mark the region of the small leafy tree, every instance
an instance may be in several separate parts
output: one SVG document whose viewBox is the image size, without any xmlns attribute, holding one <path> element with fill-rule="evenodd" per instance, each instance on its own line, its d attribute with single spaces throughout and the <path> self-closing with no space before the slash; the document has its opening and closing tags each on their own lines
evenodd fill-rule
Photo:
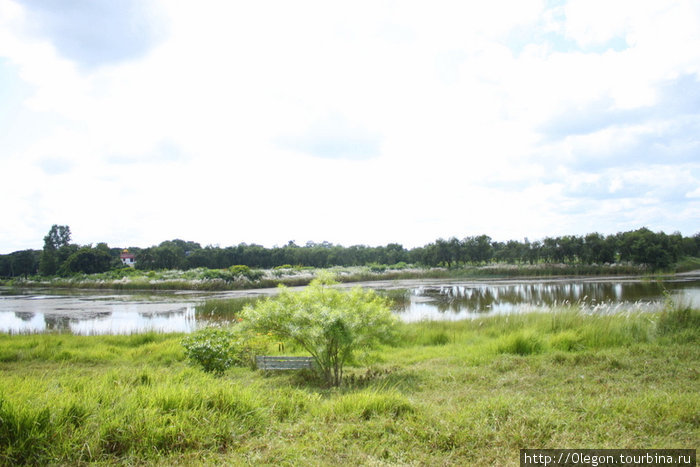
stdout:
<svg viewBox="0 0 700 467">
<path fill-rule="evenodd" d="M 244 309 L 241 316 L 245 324 L 256 331 L 263 333 L 269 333 L 280 339 L 290 339 L 308 351 L 314 359 L 320 372 L 328 384 L 339 386 L 342 380 L 343 368 L 355 351 L 371 347 L 392 337 L 397 319 L 391 312 L 386 300 L 371 290 L 365 290 L 359 287 L 347 291 L 332 287 L 335 283 L 328 275 L 313 280 L 310 285 L 301 291 L 293 292 L 281 285 L 279 296 L 257 302 L 255 306 L 249 306 Z"/>
</svg>

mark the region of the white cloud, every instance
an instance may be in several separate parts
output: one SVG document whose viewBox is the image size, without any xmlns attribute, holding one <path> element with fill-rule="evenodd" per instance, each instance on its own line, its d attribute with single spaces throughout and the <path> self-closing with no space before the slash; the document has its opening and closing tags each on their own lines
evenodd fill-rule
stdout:
<svg viewBox="0 0 700 467">
<path fill-rule="evenodd" d="M 696 217 L 682 217 L 697 211 L 697 196 L 674 196 L 672 186 L 697 184 L 698 112 L 677 97 L 693 95 L 700 71 L 700 11 L 695 1 L 619 4 L 573 1 L 551 9 L 539 1 L 459 2 L 362 2 L 342 7 L 324 2 L 245 3 L 165 1 L 149 4 L 150 26 L 165 34 L 96 63 L 94 50 L 66 49 L 52 30 L 31 30 L 33 10 L 8 0 L 0 0 L 0 72 L 13 74 L 0 80 L 14 87 L 21 83 L 26 99 L 6 109 L 16 114 L 12 135 L 0 136 L 0 145 L 12 143 L 13 152 L 0 155 L 0 168 L 14 176 L 0 190 L 8 205 L 10 224 L 0 234 L 0 251 L 41 246 L 41 239 L 52 223 L 70 224 L 76 241 L 144 246 L 177 236 L 200 242 L 227 245 L 242 241 L 268 244 L 327 240 L 346 244 L 399 242 L 414 246 L 442 237 L 486 234 L 502 239 L 623 229 L 616 219 L 628 208 L 634 211 L 623 224 L 637 221 L 657 229 L 696 231 Z M 652 165 L 665 175 L 657 180 L 625 176 L 626 171 Z M 629 205 L 618 200 L 630 185 L 645 193 Z M 572 196 L 568 188 L 596 186 L 596 197 Z M 625 47 L 607 47 L 622 37 Z M 119 43 L 117 36 L 102 47 Z"/>
</svg>

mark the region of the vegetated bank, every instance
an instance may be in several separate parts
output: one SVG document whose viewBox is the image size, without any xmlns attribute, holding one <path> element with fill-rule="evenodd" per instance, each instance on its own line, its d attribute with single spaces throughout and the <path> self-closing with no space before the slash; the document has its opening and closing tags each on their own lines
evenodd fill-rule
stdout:
<svg viewBox="0 0 700 467">
<path fill-rule="evenodd" d="M 214 291 L 252 289 L 276 287 L 281 284 L 287 286 L 306 286 L 322 271 L 328 271 L 335 275 L 337 280 L 345 283 L 388 280 L 413 279 L 478 279 L 505 278 L 601 276 L 643 276 L 654 275 L 660 277 L 700 269 L 700 259 L 688 258 L 668 270 L 655 272 L 643 265 L 627 264 L 586 265 L 578 264 L 523 264 L 519 265 L 495 264 L 476 266 L 465 265 L 457 267 L 425 267 L 403 264 L 321 268 L 288 266 L 262 270 L 239 265 L 224 269 L 197 268 L 188 270 L 171 270 L 147 271 L 130 268 L 121 268 L 94 274 L 74 274 L 68 277 L 54 276 L 31 276 L 0 280 L 0 285 L 19 288 L 47 288 L 137 290 L 189 290 Z"/>
<path fill-rule="evenodd" d="M 700 408 L 697 403 L 700 354 L 700 310 L 670 303 L 664 312 L 655 314 L 589 315 L 576 308 L 559 309 L 552 313 L 499 316 L 467 321 L 402 324 L 396 342 L 356 358 L 348 369 L 341 388 L 327 388 L 309 372 L 266 374 L 243 367 L 230 369 L 218 378 L 185 363 L 181 334 L 147 334 L 126 336 L 0 335 L 0 464 L 76 464 L 92 462 L 170 465 L 189 464 L 369 465 L 374 464 L 461 465 L 519 465 L 519 448 L 636 448 L 640 447 L 695 448 L 700 440 Z M 287 341 L 285 354 L 303 354 Z"/>
</svg>

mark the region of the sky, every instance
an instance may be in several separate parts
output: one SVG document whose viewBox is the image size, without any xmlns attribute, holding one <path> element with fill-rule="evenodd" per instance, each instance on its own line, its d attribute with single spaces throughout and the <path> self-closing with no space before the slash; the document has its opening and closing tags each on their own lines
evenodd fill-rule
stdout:
<svg viewBox="0 0 700 467">
<path fill-rule="evenodd" d="M 176 238 L 225 247 L 245 242 L 268 246 L 325 241 L 342 245 L 399 243 L 409 248 L 445 238 L 486 234 L 499 241 L 596 232 L 608 234 L 641 228 L 692 235 L 700 230 L 700 1 L 645 0 L 335 1 L 91 0 L 0 0 L 0 253 L 40 247 L 52 224 L 70 225 L 74 243 L 145 247 Z"/>
</svg>

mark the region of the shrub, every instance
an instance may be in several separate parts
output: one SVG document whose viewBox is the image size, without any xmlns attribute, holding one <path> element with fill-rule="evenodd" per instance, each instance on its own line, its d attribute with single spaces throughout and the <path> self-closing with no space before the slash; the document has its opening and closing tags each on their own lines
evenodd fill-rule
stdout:
<svg viewBox="0 0 700 467">
<path fill-rule="evenodd" d="M 252 281 L 258 280 L 262 277 L 263 273 L 259 271 L 255 271 L 251 270 L 248 266 L 244 265 L 234 265 L 229 268 L 230 273 L 234 276 L 239 276 L 244 277 Z"/>
<path fill-rule="evenodd" d="M 207 269 L 201 272 L 201 277 L 208 280 L 217 279 L 223 280 L 227 282 L 231 282 L 235 278 L 235 274 L 228 270 L 222 269 Z"/>
<path fill-rule="evenodd" d="M 370 271 L 374 273 L 382 273 L 386 271 L 388 265 L 375 263 L 370 263 L 368 266 Z"/>
<path fill-rule="evenodd" d="M 249 334 L 233 329 L 210 327 L 194 333 L 183 339 L 182 344 L 185 348 L 186 357 L 195 364 L 199 364 L 205 371 L 219 375 L 232 366 L 245 366 L 252 365 L 255 355 L 264 353 L 268 346 L 269 340 L 266 336 L 259 334 Z"/>
</svg>

